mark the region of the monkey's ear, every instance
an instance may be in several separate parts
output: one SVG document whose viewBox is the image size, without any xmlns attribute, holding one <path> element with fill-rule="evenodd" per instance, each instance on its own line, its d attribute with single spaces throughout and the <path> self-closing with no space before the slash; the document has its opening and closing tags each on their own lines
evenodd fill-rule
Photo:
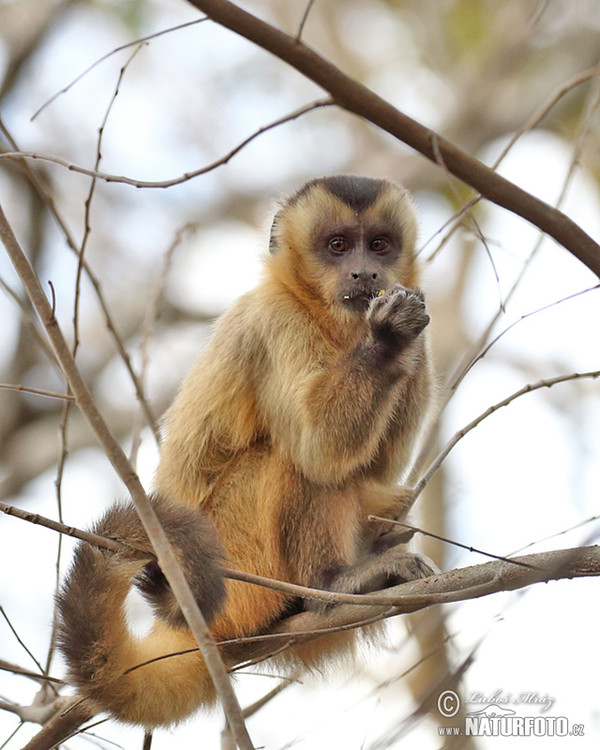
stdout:
<svg viewBox="0 0 600 750">
<path fill-rule="evenodd" d="M 269 241 L 269 254 L 274 255 L 279 251 L 280 247 L 278 234 L 279 224 L 285 207 L 281 207 L 275 215 L 272 223 Z"/>
</svg>

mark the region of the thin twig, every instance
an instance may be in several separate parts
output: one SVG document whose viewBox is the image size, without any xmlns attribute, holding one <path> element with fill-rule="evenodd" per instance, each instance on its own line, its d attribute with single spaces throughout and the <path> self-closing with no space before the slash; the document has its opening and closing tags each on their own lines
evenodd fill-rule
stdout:
<svg viewBox="0 0 600 750">
<path fill-rule="evenodd" d="M 158 306 L 173 258 L 175 252 L 180 245 L 187 233 L 195 229 L 194 225 L 188 223 L 177 231 L 175 237 L 165 253 L 161 267 L 150 295 L 143 319 L 140 350 L 141 354 L 141 361 L 139 375 L 140 381 L 144 389 L 149 360 L 149 349 L 158 312 Z M 141 440 L 141 432 L 138 420 L 133 432 L 130 459 L 132 465 L 136 465 L 137 454 Z"/>
<path fill-rule="evenodd" d="M 4 750 L 8 746 L 10 742 L 21 729 L 25 724 L 22 720 L 13 731 L 14 732 L 10 733 L 3 743 L 0 746 L 0 750 Z"/>
<path fill-rule="evenodd" d="M 423 529 L 410 524 L 392 519 L 388 519 L 374 515 L 370 515 L 367 520 L 386 523 L 399 526 L 421 534 L 428 537 L 436 539 L 443 542 L 490 558 L 508 563 L 528 567 L 532 567 L 527 563 L 521 561 L 512 559 L 508 557 L 493 554 L 469 545 L 464 544 L 448 538 Z"/>
<path fill-rule="evenodd" d="M 38 668 L 43 675 L 44 672 L 43 668 L 41 664 L 24 642 L 19 635 L 5 611 L 2 605 L 0 605 L 0 613 L 4 619 L 19 644 L 32 660 Z"/>
<path fill-rule="evenodd" d="M 598 284 L 579 291 L 531 311 L 522 315 L 505 328 L 484 347 L 479 353 L 468 365 L 461 374 L 461 379 L 464 378 L 477 362 L 484 358 L 493 346 L 505 335 L 517 325 L 530 317 L 538 314 L 570 300 L 593 291 L 600 289 L 600 284 Z M 458 385 L 453 385 L 454 391 Z"/>
<path fill-rule="evenodd" d="M 0 286 L 6 293 L 16 304 L 20 309 L 22 321 L 26 323 L 33 337 L 49 361 L 59 370 L 60 369 L 53 352 L 47 341 L 41 333 L 32 314 L 31 308 L 27 303 L 4 279 L 0 277 Z M 1 118 L 0 120 L 0 131 L 1 129 Z"/>
<path fill-rule="evenodd" d="M 97 60 L 80 74 L 70 83 L 55 94 L 42 105 L 31 117 L 31 121 L 35 120 L 39 114 L 59 97 L 67 92 L 76 84 L 92 71 L 96 67 L 114 55 L 133 46 L 142 45 L 161 36 L 195 25 L 205 22 L 210 19 L 205 17 L 162 30 L 123 45 L 112 50 Z"/>
<path fill-rule="evenodd" d="M 10 384 L 0 383 L 0 389 L 12 390 L 50 398 L 68 401 L 74 401 L 73 395 L 57 393 L 16 384 Z"/>
<path fill-rule="evenodd" d="M 281 681 L 280 683 L 259 699 L 244 708 L 243 714 L 246 719 L 251 717 L 272 700 L 284 690 L 293 684 L 293 679 L 287 678 Z"/>
<path fill-rule="evenodd" d="M 460 214 L 466 216 L 472 227 L 475 236 L 483 246 L 494 275 L 499 296 L 500 310 L 504 312 L 505 306 L 501 294 L 500 279 L 496 265 L 487 240 L 471 208 L 476 204 L 476 200 L 472 200 L 465 206 L 461 209 Z M 447 177 L 447 182 L 457 202 L 461 203 L 461 197 L 456 184 L 456 179 L 450 179 L 453 177 L 443 160 L 443 155 L 440 149 L 437 135 L 432 138 L 432 145 L 436 162 L 443 170 Z"/>
<path fill-rule="evenodd" d="M 574 373 L 541 380 L 535 383 L 527 385 L 490 407 L 460 430 L 449 440 L 425 473 L 414 489 L 411 498 L 412 503 L 417 498 L 439 468 L 450 452 L 462 438 L 493 413 L 503 407 L 508 405 L 521 396 L 543 388 L 550 388 L 559 383 L 588 378 L 595 379 L 600 376 L 600 370 L 578 373 Z"/>
<path fill-rule="evenodd" d="M 36 513 L 32 513 L 0 501 L 0 510 L 6 514 L 52 530 L 89 543 L 97 547 L 106 549 L 117 552 L 122 551 L 123 547 L 122 543 L 88 532 L 81 530 L 47 518 Z"/>
<path fill-rule="evenodd" d="M 0 670 L 10 672 L 17 675 L 27 677 L 39 683 L 51 682 L 58 685 L 65 685 L 64 680 L 47 675 L 34 672 L 0 659 Z"/>
<path fill-rule="evenodd" d="M 37 152 L 17 151 L 6 151 L 0 154 L 0 160 L 23 160 L 42 161 L 56 164 L 65 168 L 69 171 L 84 175 L 111 183 L 117 183 L 129 185 L 137 188 L 162 189 L 169 188 L 183 183 L 210 172 L 227 163 L 250 143 L 265 133 L 277 127 L 292 121 L 313 110 L 334 105 L 332 99 L 326 98 L 314 102 L 299 109 L 260 128 L 253 133 L 222 157 L 207 165 L 174 178 L 160 181 L 152 181 L 140 180 L 121 175 L 111 174 L 81 166 L 59 156 Z"/>
<path fill-rule="evenodd" d="M 300 42 L 303 32 L 305 26 L 309 15 L 314 4 L 315 0 L 308 0 L 307 4 L 304 11 L 302 18 L 299 25 L 298 31 L 296 35 L 296 41 Z"/>
<path fill-rule="evenodd" d="M 120 336 L 103 293 L 100 282 L 84 257 L 82 262 L 87 276 L 93 287 L 105 319 L 107 328 L 112 337 L 118 353 L 125 366 L 135 390 L 137 398 L 158 445 L 159 442 L 159 432 L 144 394 L 138 377 L 133 367 L 130 357 Z M 55 219 L 65 237 L 68 247 L 79 258 L 79 247 L 65 221 L 58 210 L 53 196 L 35 170 L 25 161 L 20 162 L 32 185 Z M 14 150 L 18 151 L 17 144 L 0 117 L 0 129 Z M 53 363 L 57 365 L 54 353 L 45 340 L 39 334 L 37 328 L 33 327 L 35 334 L 48 352 L 49 357 Z"/>
<path fill-rule="evenodd" d="M 567 528 L 560 531 L 541 538 L 531 542 L 518 549 L 511 553 L 514 555 L 522 552 L 536 545 L 559 537 L 593 522 L 600 520 L 600 515 L 594 515 Z"/>
</svg>

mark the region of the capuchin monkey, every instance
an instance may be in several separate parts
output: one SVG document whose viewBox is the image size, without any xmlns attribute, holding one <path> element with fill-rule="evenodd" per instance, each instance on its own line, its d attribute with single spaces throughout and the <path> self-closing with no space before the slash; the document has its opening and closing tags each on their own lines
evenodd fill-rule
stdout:
<svg viewBox="0 0 600 750">
<path fill-rule="evenodd" d="M 367 520 L 370 514 L 401 519 L 407 510 L 407 490 L 396 483 L 406 467 L 429 404 L 433 386 L 425 330 L 429 322 L 415 257 L 416 215 L 406 190 L 389 181 L 352 176 L 333 176 L 310 181 L 282 205 L 275 217 L 263 280 L 219 320 L 211 340 L 186 378 L 165 419 L 161 456 L 151 500 L 216 641 L 261 634 L 298 608 L 298 601 L 283 593 L 223 578 L 221 565 L 267 577 L 338 592 L 368 592 L 433 573 L 428 561 L 397 543 L 400 537 Z M 120 720 L 152 727 L 178 722 L 216 697 L 201 655 L 196 651 L 127 670 L 158 656 L 191 649 L 196 645 L 132 506 L 114 505 L 94 527 L 95 533 L 124 542 L 122 553 L 80 544 L 59 598 L 61 648 L 69 666 L 70 680 L 93 705 Z M 347 652 L 355 634 L 343 633 L 289 649 L 278 659 L 311 667 L 342 647 Z M 127 628 L 123 601 L 133 585 L 153 604 L 155 616 L 150 633 L 136 639 Z M 323 606 L 306 599 L 304 608 Z"/>
</svg>

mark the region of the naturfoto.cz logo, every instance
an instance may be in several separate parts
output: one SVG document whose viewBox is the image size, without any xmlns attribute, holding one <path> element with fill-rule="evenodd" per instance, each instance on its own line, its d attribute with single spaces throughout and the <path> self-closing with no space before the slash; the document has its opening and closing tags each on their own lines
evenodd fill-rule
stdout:
<svg viewBox="0 0 600 750">
<path fill-rule="evenodd" d="M 495 696 L 499 703 L 489 703 L 474 711 L 467 711 L 464 715 L 464 726 L 439 726 L 438 731 L 441 736 L 538 737 L 572 737 L 584 735 L 584 724 L 570 723 L 566 716 L 518 716 L 516 710 L 505 704 L 509 702 L 513 705 L 536 703 L 540 705 L 552 705 L 555 699 L 540 700 L 536 701 L 516 698 L 511 700 L 501 699 L 499 690 Z M 458 715 L 461 708 L 461 700 L 457 693 L 451 690 L 445 690 L 438 697 L 437 705 L 439 713 L 448 720 Z M 474 700 L 466 703 L 480 704 L 482 701 Z M 529 696 L 533 694 L 522 694 Z"/>
</svg>

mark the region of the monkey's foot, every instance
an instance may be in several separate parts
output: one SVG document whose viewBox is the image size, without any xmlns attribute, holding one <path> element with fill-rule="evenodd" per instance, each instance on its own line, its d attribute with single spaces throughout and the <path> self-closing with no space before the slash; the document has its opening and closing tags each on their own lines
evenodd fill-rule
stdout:
<svg viewBox="0 0 600 750">
<path fill-rule="evenodd" d="M 353 566 L 346 567 L 337 575 L 333 579 L 329 587 L 331 591 L 339 593 L 362 594 L 374 592 L 412 580 L 428 577 L 438 572 L 434 563 L 424 555 L 405 551 L 402 544 L 388 549 L 380 554 L 374 554 Z M 312 611 L 325 612 L 334 605 L 315 600 L 305 600 L 305 609 Z"/>
<path fill-rule="evenodd" d="M 436 574 L 439 570 L 433 561 L 425 555 L 418 553 L 408 552 L 398 547 L 393 547 L 382 553 L 379 558 L 381 566 L 377 582 L 381 584 L 374 588 L 364 589 L 360 593 L 364 593 L 401 584 L 409 581 L 428 577 Z"/>
</svg>

